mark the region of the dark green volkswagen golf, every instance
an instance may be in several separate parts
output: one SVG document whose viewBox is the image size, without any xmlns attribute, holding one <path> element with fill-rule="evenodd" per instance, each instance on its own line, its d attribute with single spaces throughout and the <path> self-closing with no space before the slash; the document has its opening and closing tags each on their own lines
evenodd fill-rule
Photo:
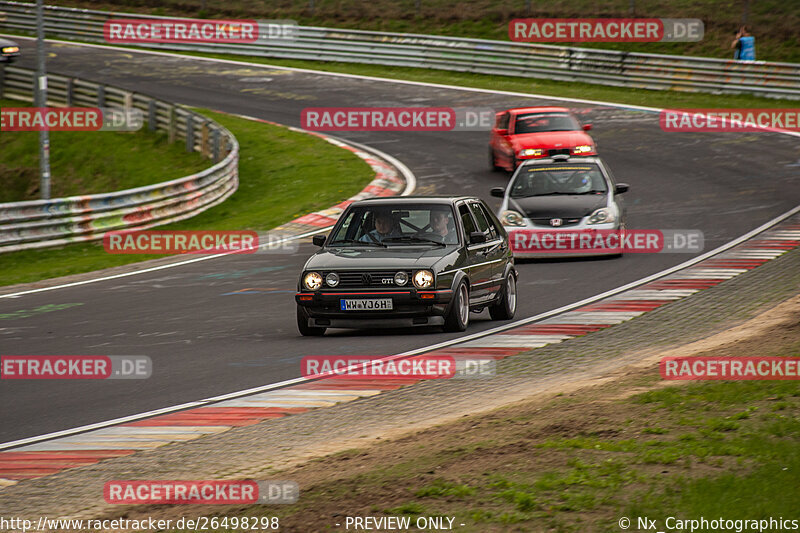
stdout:
<svg viewBox="0 0 800 533">
<path fill-rule="evenodd" d="M 473 197 L 401 197 L 397 198 L 378 198 L 356 202 L 348 207 L 328 236 L 318 235 L 312 239 L 321 249 L 306 262 L 300 277 L 296 296 L 298 328 L 303 335 L 323 335 L 327 328 L 388 328 L 418 326 L 441 326 L 446 331 L 463 331 L 468 327 L 470 311 L 488 309 L 493 320 L 507 320 L 513 318 L 516 308 L 516 271 L 506 231 L 483 201 Z"/>
</svg>

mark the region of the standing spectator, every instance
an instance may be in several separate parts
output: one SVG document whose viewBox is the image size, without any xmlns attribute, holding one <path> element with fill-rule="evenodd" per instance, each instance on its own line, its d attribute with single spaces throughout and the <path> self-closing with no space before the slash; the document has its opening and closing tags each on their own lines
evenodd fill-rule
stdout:
<svg viewBox="0 0 800 533">
<path fill-rule="evenodd" d="M 743 25 L 739 29 L 730 47 L 735 49 L 734 56 L 734 60 L 753 61 L 756 59 L 755 52 L 755 37 L 751 35 L 747 26 Z"/>
</svg>

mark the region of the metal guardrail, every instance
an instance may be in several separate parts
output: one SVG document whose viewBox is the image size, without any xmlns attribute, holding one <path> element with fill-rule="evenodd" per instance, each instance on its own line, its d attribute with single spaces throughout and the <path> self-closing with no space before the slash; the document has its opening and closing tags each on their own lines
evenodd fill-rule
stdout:
<svg viewBox="0 0 800 533">
<path fill-rule="evenodd" d="M 412 34 L 387 33 L 314 27 L 299 27 L 296 40 L 266 40 L 250 44 L 194 43 L 137 45 L 149 48 L 231 54 L 275 58 L 333 61 L 425 68 L 581 82 L 636 88 L 722 93 L 745 93 L 771 97 L 800 99 L 800 64 L 768 62 L 744 62 L 720 59 L 637 53 L 584 48 Z M 48 6 L 45 10 L 45 27 L 47 35 L 92 42 L 104 42 L 103 25 L 107 19 L 160 19 L 164 17 Z M 6 12 L 7 20 L 0 23 L 0 30 L 33 32 L 35 28 L 34 4 L 0 0 L 0 10 Z"/>
<path fill-rule="evenodd" d="M 48 106 L 105 107 L 142 110 L 150 130 L 167 132 L 170 142 L 180 140 L 185 142 L 187 151 L 199 152 L 213 161 L 214 165 L 204 171 L 167 182 L 115 192 L 46 200 L 26 201 L 0 204 L 0 253 L 32 248 L 40 248 L 76 242 L 101 239 L 104 233 L 116 230 L 148 228 L 190 218 L 228 198 L 238 187 L 238 142 L 228 130 L 210 119 L 172 104 L 120 89 L 79 79 L 48 74 Z M 0 97 L 32 101 L 35 71 L 12 66 L 0 67 Z"/>
</svg>

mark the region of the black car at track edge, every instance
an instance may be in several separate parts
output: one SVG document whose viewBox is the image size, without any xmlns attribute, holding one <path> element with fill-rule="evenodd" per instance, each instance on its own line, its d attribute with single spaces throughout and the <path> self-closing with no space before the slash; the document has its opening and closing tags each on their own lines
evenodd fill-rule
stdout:
<svg viewBox="0 0 800 533">
<path fill-rule="evenodd" d="M 441 326 L 446 331 L 465 331 L 469 322 L 469 312 L 488 308 L 492 319 L 505 320 L 513 318 L 516 308 L 516 288 L 517 274 L 507 234 L 499 220 L 483 201 L 474 197 L 413 197 L 373 198 L 352 203 L 341 216 L 328 236 L 318 235 L 312 239 L 321 248 L 306 263 L 300 276 L 296 295 L 298 328 L 302 335 L 321 335 L 329 328 L 386 328 L 420 326 Z"/>
</svg>

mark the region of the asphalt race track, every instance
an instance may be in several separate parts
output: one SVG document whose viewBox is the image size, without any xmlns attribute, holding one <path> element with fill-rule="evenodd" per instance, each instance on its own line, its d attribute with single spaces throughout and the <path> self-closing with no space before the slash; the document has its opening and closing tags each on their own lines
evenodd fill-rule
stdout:
<svg viewBox="0 0 800 533">
<path fill-rule="evenodd" d="M 334 330 L 321 338 L 302 338 L 296 330 L 293 295 L 300 267 L 315 248 L 303 243 L 298 254 L 231 256 L 129 277 L 0 300 L 0 315 L 54 305 L 62 308 L 0 321 L 0 353 L 19 355 L 147 355 L 153 359 L 154 373 L 149 380 L 71 381 L 3 381 L 0 396 L 3 413 L 0 442 L 11 441 L 289 379 L 300 375 L 300 358 L 305 355 L 362 354 L 381 355 L 398 353 L 458 337 L 431 329 L 382 333 Z M 618 181 L 630 183 L 631 191 L 625 195 L 629 229 L 701 229 L 708 251 L 796 206 L 800 197 L 799 139 L 779 134 L 728 134 L 664 133 L 659 127 L 657 114 L 599 105 L 567 103 L 595 127 L 591 132 Z M 304 107 L 353 106 L 489 106 L 498 109 L 522 105 L 560 104 L 555 98 L 539 99 L 374 81 L 91 47 L 51 44 L 47 66 L 53 72 L 103 82 L 175 102 L 258 117 L 297 127 Z M 337 136 L 378 148 L 406 164 L 418 176 L 417 194 L 472 194 L 499 203 L 488 195 L 490 187 L 506 185 L 507 175 L 487 170 L 487 132 L 393 133 L 341 133 Z M 642 278 L 689 259 L 689 254 L 629 254 L 620 259 L 531 262 L 520 264 L 518 319 L 544 312 Z M 33 68 L 35 55 L 31 39 L 20 39 L 24 51 L 19 65 Z M 474 316 L 468 334 L 495 326 L 486 312 Z"/>
</svg>

